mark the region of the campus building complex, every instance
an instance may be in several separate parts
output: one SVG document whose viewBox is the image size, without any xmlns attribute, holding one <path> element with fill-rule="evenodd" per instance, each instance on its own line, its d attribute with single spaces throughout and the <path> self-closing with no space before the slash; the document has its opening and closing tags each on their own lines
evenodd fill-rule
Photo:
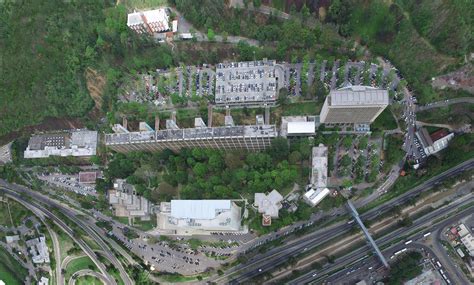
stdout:
<svg viewBox="0 0 474 285">
<path fill-rule="evenodd" d="M 336 90 L 332 90 L 326 98 L 320 114 L 320 122 L 327 124 L 355 124 L 372 123 L 382 112 L 389 104 L 388 90 L 374 88 L 366 86 L 352 86 Z"/>
<path fill-rule="evenodd" d="M 135 132 L 124 132 L 113 134 L 107 134 L 105 137 L 105 143 L 107 147 L 119 152 L 125 152 L 141 150 L 146 151 L 158 151 L 166 149 L 178 151 L 182 148 L 209 148 L 229 150 L 242 149 L 252 151 L 262 150 L 268 147 L 273 139 L 278 135 L 275 125 L 257 125 L 237 126 L 231 125 L 219 127 L 206 127 L 201 120 L 196 120 L 201 123 L 194 128 L 180 129 L 173 120 L 167 120 L 167 129 L 163 130 Z"/>
<path fill-rule="evenodd" d="M 216 231 L 233 232 L 242 230 L 241 225 L 241 208 L 236 205 L 234 201 L 230 200 L 171 200 L 171 202 L 162 202 L 160 205 L 160 210 L 157 216 L 157 228 L 160 233 L 165 234 L 189 235 L 196 234 L 209 234 Z"/>
<path fill-rule="evenodd" d="M 97 131 L 81 130 L 71 130 L 63 132 L 40 134 L 34 135 L 30 138 L 27 149 L 24 152 L 24 158 L 43 158 L 51 156 L 91 156 L 96 154 L 98 138 Z"/>
<path fill-rule="evenodd" d="M 142 220 L 150 220 L 150 215 L 151 203 L 145 198 L 137 194 L 133 185 L 127 183 L 122 179 L 117 179 L 114 183 L 114 189 L 108 191 L 108 195 L 109 203 L 112 206 L 114 215 L 118 217 L 136 218 L 140 218 Z"/>
<path fill-rule="evenodd" d="M 215 101 L 217 106 L 232 106 L 255 105 L 274 105 L 276 101 L 279 89 L 283 86 L 284 71 L 283 67 L 277 64 L 275 60 L 265 60 L 259 61 L 221 63 L 216 65 L 216 74 Z"/>
</svg>

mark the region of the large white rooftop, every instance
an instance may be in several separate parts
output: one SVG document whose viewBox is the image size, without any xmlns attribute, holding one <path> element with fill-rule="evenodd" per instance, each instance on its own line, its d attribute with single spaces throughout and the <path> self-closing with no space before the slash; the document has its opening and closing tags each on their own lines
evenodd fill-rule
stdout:
<svg viewBox="0 0 474 285">
<path fill-rule="evenodd" d="M 329 102 L 331 106 L 343 106 L 366 105 L 389 105 L 389 100 L 388 91 L 384 89 L 380 89 L 366 86 L 351 86 L 331 91 L 330 95 L 330 100 Z"/>
<path fill-rule="evenodd" d="M 313 206 L 315 206 L 321 202 L 330 192 L 331 191 L 327 188 L 321 188 L 321 189 L 314 190 L 316 189 L 311 189 L 304 194 L 304 198 L 307 202 Z"/>
<path fill-rule="evenodd" d="M 288 122 L 287 125 L 287 133 L 288 135 L 295 134 L 314 134 L 316 129 L 315 125 L 315 121 L 307 121 L 305 122 L 302 121 L 298 122 Z"/>
<path fill-rule="evenodd" d="M 211 220 L 217 217 L 220 212 L 230 210 L 232 201 L 230 200 L 171 200 L 171 217 L 179 219 L 188 219 Z"/>
</svg>

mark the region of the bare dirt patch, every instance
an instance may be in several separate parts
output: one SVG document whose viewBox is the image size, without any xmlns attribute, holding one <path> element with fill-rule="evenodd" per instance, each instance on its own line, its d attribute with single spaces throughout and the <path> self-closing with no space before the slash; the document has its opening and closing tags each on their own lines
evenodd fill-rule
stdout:
<svg viewBox="0 0 474 285">
<path fill-rule="evenodd" d="M 89 93 L 95 103 L 95 108 L 99 110 L 101 109 L 103 102 L 103 101 L 102 97 L 106 82 L 105 76 L 101 74 L 100 74 L 95 70 L 89 67 L 90 68 L 87 68 L 85 73 L 87 82 L 86 82 Z"/>
</svg>

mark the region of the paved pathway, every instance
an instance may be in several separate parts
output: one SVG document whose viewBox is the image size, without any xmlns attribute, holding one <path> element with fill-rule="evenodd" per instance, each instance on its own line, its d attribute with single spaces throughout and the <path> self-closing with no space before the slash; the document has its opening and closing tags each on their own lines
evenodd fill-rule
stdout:
<svg viewBox="0 0 474 285">
<path fill-rule="evenodd" d="M 427 104 L 428 105 L 418 106 L 416 108 L 416 112 L 424 111 L 429 109 L 445 107 L 453 104 L 464 103 L 474 104 L 474 97 L 460 97 L 462 98 L 457 98 L 449 99 L 442 101 L 435 102 Z"/>
<path fill-rule="evenodd" d="M 86 269 L 78 271 L 72 275 L 68 282 L 68 285 L 74 285 L 76 282 L 77 278 L 85 276 L 93 276 L 100 280 L 104 284 L 108 284 L 106 278 L 104 278 L 104 276 L 97 272 L 93 271 L 89 269 Z"/>
</svg>

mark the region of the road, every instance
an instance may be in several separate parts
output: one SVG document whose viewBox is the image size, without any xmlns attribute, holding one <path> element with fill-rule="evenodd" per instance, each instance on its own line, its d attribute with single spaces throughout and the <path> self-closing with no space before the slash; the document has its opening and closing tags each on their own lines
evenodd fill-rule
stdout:
<svg viewBox="0 0 474 285">
<path fill-rule="evenodd" d="M 62 214 L 66 216 L 86 232 L 101 248 L 105 254 L 105 257 L 112 263 L 114 267 L 118 269 L 121 277 L 125 284 L 129 285 L 134 284 L 120 262 L 111 251 L 108 245 L 103 241 L 102 236 L 98 235 L 95 231 L 91 229 L 91 225 L 85 223 L 81 220 L 69 209 L 59 203 L 48 198 L 30 189 L 14 184 L 10 184 L 0 179 L 0 186 L 2 190 L 22 201 L 22 202 L 37 208 L 59 224 L 61 224 L 63 229 L 71 236 L 85 245 L 83 241 L 76 238 L 73 231 L 59 218 L 54 214 L 41 205 L 37 201 L 47 204 L 49 209 L 56 208 L 60 210 Z M 102 263 L 98 262 L 96 264 L 104 276 L 109 276 L 110 282 L 115 284 L 115 280 L 106 273 L 105 267 Z M 87 247 L 82 248 L 87 250 L 86 254 L 94 260 L 93 257 L 97 258 L 94 252 L 87 246 Z M 25 200 L 25 196 L 29 196 L 37 200 L 33 202 Z"/>
<path fill-rule="evenodd" d="M 91 276 L 95 277 L 101 281 L 102 281 L 103 284 L 107 284 L 107 280 L 101 275 L 96 272 L 89 269 L 84 269 L 79 271 L 78 271 L 71 276 L 68 282 L 68 285 L 72 285 L 76 284 L 76 279 L 78 279 L 80 277 L 87 276 Z"/>
<path fill-rule="evenodd" d="M 73 241 L 77 243 L 84 252 L 94 263 L 111 284 L 116 284 L 115 280 L 107 273 L 107 270 L 103 264 L 99 261 L 97 256 L 94 252 L 83 240 L 78 238 L 75 232 L 63 221 L 41 205 L 35 202 L 26 201 L 23 197 L 17 194 L 16 192 L 4 187 L 5 186 L 0 186 L 0 192 L 4 192 L 6 194 L 11 198 L 23 205 L 41 219 L 44 217 L 46 217 L 57 224 Z"/>
<path fill-rule="evenodd" d="M 386 248 L 382 250 L 387 259 L 392 260 L 395 252 L 407 247 L 403 242 L 407 240 L 411 240 L 415 242 L 425 239 L 424 234 L 433 230 L 443 228 L 447 225 L 451 224 L 466 215 L 471 214 L 474 207 L 472 204 L 474 198 L 471 194 L 469 199 L 460 199 L 441 208 L 436 209 L 428 214 L 414 221 L 412 226 L 398 229 L 380 238 L 376 239 L 377 243 Z M 307 284 L 313 282 L 322 282 L 323 280 L 337 283 L 337 279 L 346 276 L 348 272 L 354 273 L 354 263 L 363 261 L 367 255 L 368 250 L 368 246 L 363 247 L 353 251 L 348 255 L 338 258 L 334 264 L 330 264 L 321 270 L 313 270 L 291 281 L 290 284 Z M 440 221 L 435 224 L 432 222 L 438 217 L 446 215 L 450 213 L 455 213 L 458 208 L 471 202 L 471 206 L 443 221 Z M 376 261 L 358 269 L 368 272 L 367 267 L 380 266 L 380 263 Z M 327 276 L 330 272 L 334 272 L 334 268 L 345 268 L 344 270 L 333 273 L 329 276 Z M 401 237 L 406 237 L 402 241 L 398 241 L 395 245 L 389 245 L 394 241 Z M 454 280 L 452 272 L 447 274 L 450 279 Z M 469 284 L 460 282 L 455 284 Z M 416 233 L 409 236 L 406 236 L 411 233 Z"/>
<path fill-rule="evenodd" d="M 267 265 L 272 269 L 277 265 L 277 261 L 282 263 L 291 256 L 296 255 L 301 252 L 306 248 L 308 250 L 333 239 L 349 231 L 353 226 L 343 222 L 310 233 L 301 238 L 291 240 L 291 242 L 271 249 L 263 254 L 259 254 L 252 258 L 247 263 L 238 265 L 226 271 L 224 275 L 217 277 L 211 278 L 210 281 L 218 282 L 224 282 L 234 275 L 242 276 L 255 274 L 255 271 Z M 428 190 L 438 183 L 444 180 L 467 170 L 474 168 L 474 158 L 430 179 L 422 184 L 391 200 L 360 215 L 363 220 L 371 220 L 389 210 L 393 207 L 405 203 L 422 192 Z M 285 234 L 288 234 L 292 231 L 287 229 L 287 231 L 280 235 L 271 235 L 265 239 L 275 239 L 280 237 Z M 345 213 L 346 209 L 338 211 L 339 214 Z M 264 273 L 262 270 L 259 274 Z"/>
<path fill-rule="evenodd" d="M 447 99 L 447 100 L 430 103 L 426 105 L 416 107 L 416 112 L 419 112 L 432 109 L 437 108 L 445 107 L 454 104 L 464 103 L 473 104 L 474 102 L 474 98 L 472 97 L 461 97 L 463 98 L 459 98 Z"/>
<path fill-rule="evenodd" d="M 55 262 L 56 284 L 61 285 L 65 284 L 64 283 L 63 277 L 61 269 L 61 253 L 58 238 L 57 233 L 52 230 L 48 224 L 44 223 L 51 237 L 53 246 L 53 251 L 55 255 Z"/>
</svg>

